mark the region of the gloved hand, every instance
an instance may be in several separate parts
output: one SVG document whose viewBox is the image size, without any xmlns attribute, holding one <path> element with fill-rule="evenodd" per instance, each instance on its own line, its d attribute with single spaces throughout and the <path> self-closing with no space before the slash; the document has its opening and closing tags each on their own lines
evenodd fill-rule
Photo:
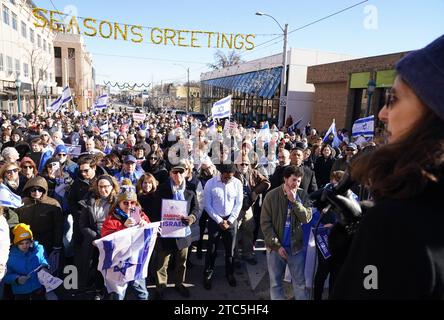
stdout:
<svg viewBox="0 0 444 320">
<path fill-rule="evenodd" d="M 129 218 L 125 221 L 124 226 L 128 228 L 129 227 L 131 227 L 135 225 L 135 220 L 133 218 Z"/>
<path fill-rule="evenodd" d="M 21 285 L 25 284 L 26 282 L 30 277 L 28 276 L 19 276 L 16 280 L 17 283 Z"/>
<path fill-rule="evenodd" d="M 347 226 L 360 220 L 362 215 L 362 209 L 360 203 L 354 199 L 353 194 L 349 189 L 344 195 L 338 195 L 332 190 L 325 189 L 322 198 L 327 200 L 332 206 L 333 211 L 337 214 L 338 220 L 339 223 L 345 226 Z"/>
</svg>

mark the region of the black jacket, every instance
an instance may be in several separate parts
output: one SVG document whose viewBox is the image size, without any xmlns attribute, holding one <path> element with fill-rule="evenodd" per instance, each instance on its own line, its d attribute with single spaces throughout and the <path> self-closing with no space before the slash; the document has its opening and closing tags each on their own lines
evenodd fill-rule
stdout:
<svg viewBox="0 0 444 320">
<path fill-rule="evenodd" d="M 184 238 L 160 238 L 159 242 L 162 248 L 166 250 L 176 249 L 182 249 L 187 247 L 191 245 L 191 235 Z M 192 190 L 185 189 L 184 194 L 185 199 L 188 203 L 188 215 L 194 217 L 194 222 L 198 220 L 200 216 L 197 203 L 196 195 Z M 161 208 L 161 203 L 162 199 L 173 199 L 173 194 L 171 188 L 170 182 L 168 179 L 167 182 L 159 186 L 156 191 L 157 195 L 158 207 Z"/>
<path fill-rule="evenodd" d="M 374 206 L 367 209 L 351 244 L 350 250 L 344 265 L 340 272 L 333 288 L 331 299 L 444 299 L 444 235 L 443 231 L 444 217 L 441 198 L 444 193 L 444 182 L 428 187 L 425 192 L 417 196 L 406 200 L 384 199 L 375 202 Z M 363 283 L 368 283 L 371 278 L 378 289 L 366 289 Z"/>
<path fill-rule="evenodd" d="M 314 169 L 316 180 L 318 187 L 323 187 L 330 182 L 330 177 L 331 169 L 335 161 L 333 158 L 326 158 L 322 156 L 318 157 L 314 165 Z"/>
</svg>

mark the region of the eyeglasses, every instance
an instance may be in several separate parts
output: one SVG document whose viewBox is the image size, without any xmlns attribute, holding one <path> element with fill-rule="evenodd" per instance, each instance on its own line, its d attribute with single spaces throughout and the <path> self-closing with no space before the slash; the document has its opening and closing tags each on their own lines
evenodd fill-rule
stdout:
<svg viewBox="0 0 444 320">
<path fill-rule="evenodd" d="M 98 188 L 104 189 L 107 188 L 112 187 L 112 185 L 98 185 Z"/>
<path fill-rule="evenodd" d="M 158 160 L 158 158 L 156 157 L 149 157 L 150 160 Z"/>
<path fill-rule="evenodd" d="M 67 154 L 59 153 L 58 156 L 63 157 L 67 156 Z"/>
<path fill-rule="evenodd" d="M 30 189 L 30 191 L 31 193 L 36 192 L 43 193 L 45 190 L 43 188 L 39 187 L 34 187 Z"/>
<path fill-rule="evenodd" d="M 172 171 L 171 173 L 175 175 L 179 174 L 183 174 L 185 172 L 181 171 Z"/>
<path fill-rule="evenodd" d="M 92 168 L 87 168 L 89 169 L 79 170 L 80 173 L 86 173 Z"/>
<path fill-rule="evenodd" d="M 23 169 L 33 169 L 33 167 L 31 166 L 22 166 Z"/>
<path fill-rule="evenodd" d="M 127 206 L 131 205 L 135 205 L 137 203 L 134 201 L 123 201 L 123 203 L 122 201 L 123 205 Z"/>
<path fill-rule="evenodd" d="M 396 101 L 396 97 L 395 93 L 390 90 L 388 91 L 386 91 L 385 98 L 385 105 L 389 107 L 393 105 Z"/>
<path fill-rule="evenodd" d="M 6 170 L 6 172 L 5 170 L 6 174 L 11 174 L 16 173 L 20 170 L 17 168 L 13 168 L 15 169 Z"/>
<path fill-rule="evenodd" d="M 50 168 L 55 167 L 59 165 L 59 163 L 55 162 L 54 163 L 50 163 L 48 164 L 48 168 Z"/>
<path fill-rule="evenodd" d="M 241 163 L 240 166 L 249 166 L 249 164 L 247 163 Z"/>
</svg>

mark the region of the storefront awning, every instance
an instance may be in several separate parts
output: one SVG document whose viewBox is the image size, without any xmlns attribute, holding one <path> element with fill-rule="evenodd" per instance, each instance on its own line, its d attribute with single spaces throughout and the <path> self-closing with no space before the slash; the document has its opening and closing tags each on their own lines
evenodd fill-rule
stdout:
<svg viewBox="0 0 444 320">
<path fill-rule="evenodd" d="M 258 96 L 267 99 L 269 99 L 273 97 L 281 81 L 281 73 L 282 67 L 278 67 L 274 68 L 268 69 L 225 77 L 203 81 L 203 84 L 230 90 L 234 92 L 244 93 L 250 95 Z"/>
</svg>

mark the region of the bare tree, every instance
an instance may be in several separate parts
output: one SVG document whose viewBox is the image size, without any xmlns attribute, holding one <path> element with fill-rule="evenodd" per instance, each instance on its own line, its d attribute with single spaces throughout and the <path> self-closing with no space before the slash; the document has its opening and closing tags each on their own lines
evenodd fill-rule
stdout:
<svg viewBox="0 0 444 320">
<path fill-rule="evenodd" d="M 27 51 L 29 57 L 30 67 L 30 75 L 32 87 L 32 93 L 34 100 L 34 112 L 38 112 L 42 103 L 42 99 L 39 99 L 39 96 L 43 94 L 44 90 L 41 85 L 44 80 L 44 76 L 48 80 L 48 74 L 47 72 L 52 62 L 52 58 L 48 60 L 45 59 L 42 53 L 42 50 L 37 48 L 33 48 Z"/>
<path fill-rule="evenodd" d="M 239 64 L 243 62 L 244 62 L 241 58 L 240 54 L 234 50 L 230 51 L 227 55 L 220 50 L 217 50 L 215 54 L 214 55 L 215 62 L 212 64 L 208 64 L 208 68 L 209 67 L 213 70 L 217 70 L 225 68 L 231 66 Z"/>
</svg>

